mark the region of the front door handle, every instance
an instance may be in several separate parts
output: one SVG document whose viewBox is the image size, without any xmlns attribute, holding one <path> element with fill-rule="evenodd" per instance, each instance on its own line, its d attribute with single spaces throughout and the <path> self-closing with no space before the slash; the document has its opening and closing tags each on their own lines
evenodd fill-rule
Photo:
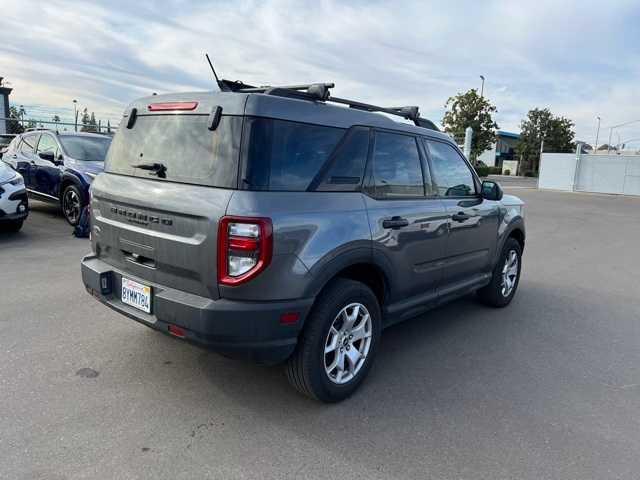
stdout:
<svg viewBox="0 0 640 480">
<path fill-rule="evenodd" d="M 405 227 L 409 225 L 409 221 L 407 219 L 397 216 L 395 216 L 390 219 L 386 219 L 382 221 L 383 228 L 388 229 L 399 229 Z"/>
<path fill-rule="evenodd" d="M 459 212 L 457 213 L 452 215 L 452 220 L 458 222 L 463 222 L 471 218 L 470 216 L 463 212 Z"/>
</svg>

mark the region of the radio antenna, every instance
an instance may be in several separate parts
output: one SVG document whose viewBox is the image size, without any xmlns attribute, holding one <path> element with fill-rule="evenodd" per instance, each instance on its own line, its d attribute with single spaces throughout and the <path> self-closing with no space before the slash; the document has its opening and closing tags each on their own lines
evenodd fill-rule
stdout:
<svg viewBox="0 0 640 480">
<path fill-rule="evenodd" d="M 208 54 L 209 53 L 205 53 L 205 56 L 213 74 L 217 84 L 221 91 L 229 91 L 228 87 L 222 82 L 220 80 L 217 75 L 217 74 Z"/>
</svg>

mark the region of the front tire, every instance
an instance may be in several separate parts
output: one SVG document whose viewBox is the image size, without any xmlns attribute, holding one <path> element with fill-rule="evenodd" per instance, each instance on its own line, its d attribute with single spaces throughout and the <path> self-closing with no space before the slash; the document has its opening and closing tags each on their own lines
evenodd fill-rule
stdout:
<svg viewBox="0 0 640 480">
<path fill-rule="evenodd" d="M 478 291 L 478 296 L 482 303 L 494 307 L 501 308 L 507 306 L 512 300 L 516 292 L 519 282 L 522 263 L 522 248 L 519 242 L 515 239 L 511 237 L 505 241 L 500 257 L 494 269 L 491 282 L 489 284 Z"/>
<path fill-rule="evenodd" d="M 24 220 L 14 220 L 12 221 L 4 222 L 0 227 L 3 231 L 10 232 L 14 233 L 20 231 L 23 225 Z"/>
<path fill-rule="evenodd" d="M 294 388 L 305 395 L 327 403 L 340 401 L 346 399 L 359 387 L 371 368 L 377 351 L 381 330 L 381 315 L 379 303 L 370 288 L 359 282 L 347 279 L 337 279 L 330 284 L 319 297 L 307 320 L 296 350 L 286 364 L 286 374 L 289 381 Z"/>
<path fill-rule="evenodd" d="M 78 223 L 83 209 L 86 205 L 86 201 L 80 189 L 74 185 L 69 185 L 64 189 L 61 200 L 62 213 L 69 224 L 75 227 Z"/>
</svg>

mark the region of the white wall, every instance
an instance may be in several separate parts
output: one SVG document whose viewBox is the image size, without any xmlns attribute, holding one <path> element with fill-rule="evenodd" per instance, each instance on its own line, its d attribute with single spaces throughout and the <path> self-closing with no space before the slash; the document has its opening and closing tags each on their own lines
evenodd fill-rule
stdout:
<svg viewBox="0 0 640 480">
<path fill-rule="evenodd" d="M 543 153 L 541 158 L 538 187 L 542 189 L 549 189 L 569 191 L 573 191 L 577 158 L 576 153 Z"/>
<path fill-rule="evenodd" d="M 538 187 L 544 189 L 548 189 L 615 194 L 640 195 L 640 156 L 620 155 L 596 155 L 582 154 L 578 162 L 576 153 L 566 154 L 545 153 L 542 155 Z"/>
<path fill-rule="evenodd" d="M 636 195 L 640 195 L 640 156 L 614 155 L 582 155 L 577 177 L 576 190 L 592 192 Z"/>
<path fill-rule="evenodd" d="M 491 149 L 483 152 L 479 155 L 477 159 L 480 161 L 484 162 L 487 166 L 495 166 L 496 160 L 496 145 L 494 142 Z"/>
</svg>

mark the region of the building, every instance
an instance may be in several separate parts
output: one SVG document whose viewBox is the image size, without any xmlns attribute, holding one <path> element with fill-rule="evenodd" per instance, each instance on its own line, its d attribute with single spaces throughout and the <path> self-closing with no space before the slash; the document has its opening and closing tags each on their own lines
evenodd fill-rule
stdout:
<svg viewBox="0 0 640 480">
<path fill-rule="evenodd" d="M 13 89 L 3 86 L 3 77 L 0 77 L 0 134 L 6 134 L 8 131 L 7 127 L 7 123 L 4 119 L 9 117 L 10 112 L 9 107 L 9 95 Z"/>
<path fill-rule="evenodd" d="M 496 133 L 497 140 L 490 150 L 484 151 L 478 158 L 478 160 L 483 162 L 488 166 L 493 166 L 502 167 L 502 162 L 506 160 L 516 160 L 516 146 L 520 138 L 520 134 L 498 130 Z"/>
</svg>

